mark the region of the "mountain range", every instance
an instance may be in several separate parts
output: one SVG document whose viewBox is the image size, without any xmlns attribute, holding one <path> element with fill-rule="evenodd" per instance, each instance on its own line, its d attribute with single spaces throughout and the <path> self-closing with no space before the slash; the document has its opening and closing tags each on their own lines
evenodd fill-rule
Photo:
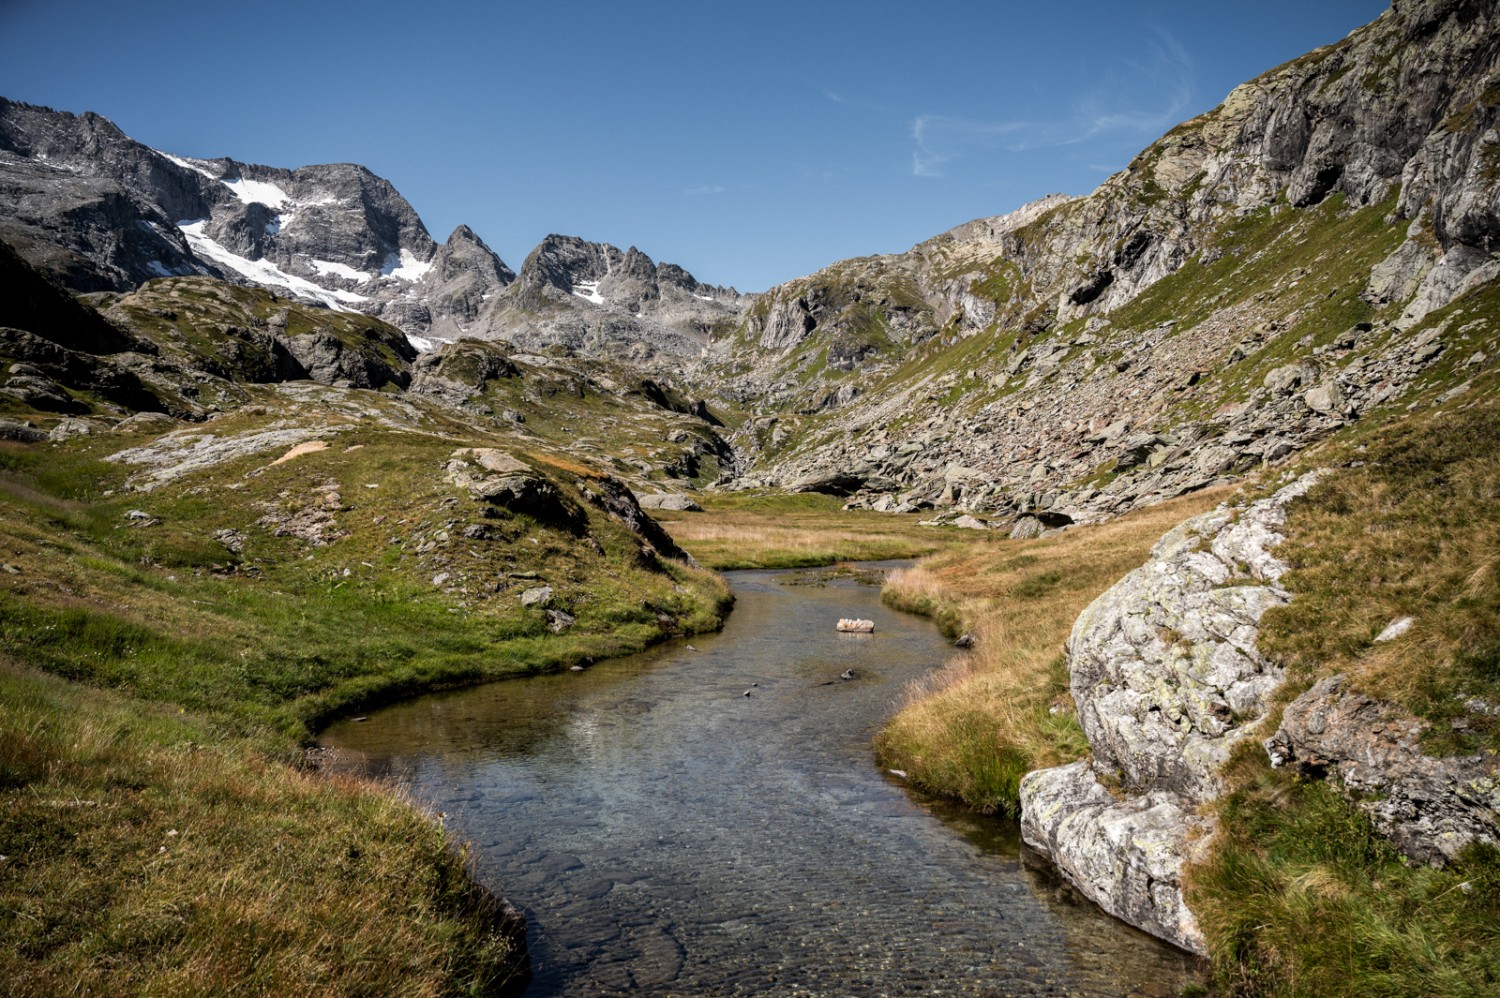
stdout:
<svg viewBox="0 0 1500 998">
<path fill-rule="evenodd" d="M 1403 2 L 1369 26 L 1238 87 L 1216 108 L 1173 129 L 1087 197 L 1048 196 L 1009 214 L 962 224 L 901 254 L 848 260 L 756 295 L 702 283 L 677 266 L 575 237 L 549 235 L 514 272 L 464 225 L 439 245 L 391 184 L 350 163 L 285 170 L 224 159 L 192 160 L 145 148 L 102 118 L 0 101 L 0 186 L 13 209 L 0 219 L 0 236 L 43 273 L 75 292 L 130 292 L 157 280 L 204 275 L 392 323 L 421 352 L 466 338 L 503 343 L 516 352 L 624 362 L 743 418 L 732 420 L 722 487 L 833 491 L 860 508 L 967 512 L 1049 526 L 1099 519 L 1273 463 L 1378 405 L 1390 404 L 1436 363 L 1452 358 L 1452 330 L 1430 317 L 1500 274 L 1496 51 L 1488 4 Z"/>
<path fill-rule="evenodd" d="M 1256 723 L 1288 714 L 1266 751 L 1314 776 L 1331 762 L 1365 766 L 1364 732 L 1399 741 L 1359 804 L 1411 841 L 1458 778 L 1440 773 L 1392 798 L 1388 775 L 1424 765 L 1412 718 L 1372 728 L 1372 699 L 1329 727 L 1344 680 L 1306 684 L 1255 645 L 1266 606 L 1324 607 L 1321 630 L 1362 654 L 1407 632 L 1379 600 L 1351 625 L 1342 581 L 1292 601 L 1296 572 L 1342 558 L 1305 540 L 1282 563 L 1269 553 L 1322 473 L 1333 478 L 1330 518 L 1420 482 L 1435 495 L 1455 477 L 1483 479 L 1500 355 L 1500 6 L 1493 0 L 1400 0 L 1369 25 L 1234 88 L 1217 107 L 1173 128 L 1088 195 L 1049 194 L 1007 213 L 965 222 L 900 253 L 852 258 L 756 294 L 710 284 L 638 250 L 550 234 L 513 270 L 465 225 L 438 244 L 394 185 L 354 163 L 285 168 L 173 155 L 135 142 L 108 120 L 0 99 L 0 542 L 0 610 L 14 620 L 3 655 L 89 683 L 303 741 L 328 717 L 418 690 L 573 666 L 719 626 L 729 595 L 648 512 L 814 509 L 856 521 L 964 528 L 1028 540 L 1250 478 L 1266 499 L 1213 511 L 1168 534 L 1145 566 L 1083 613 L 1062 657 L 1046 644 L 1038 727 L 1077 728 L 1068 758 L 1020 817 L 1088 896 L 1147 930 L 1199 952 L 1228 935 L 1187 912 L 1182 876 L 1205 812 Z M 1495 642 L 1478 623 L 1442 624 L 1448 611 L 1493 616 L 1494 546 L 1453 507 L 1494 501 L 1493 475 L 1443 501 L 1443 540 L 1408 558 L 1400 525 L 1378 527 L 1396 555 L 1370 587 L 1393 592 L 1405 566 L 1472 543 L 1477 564 L 1426 619 L 1453 702 L 1402 687 L 1378 708 L 1429 710 L 1432 737 L 1471 747 L 1494 731 Z M 1439 813 L 1446 862 L 1473 841 L 1497 839 L 1493 758 L 1470 755 L 1452 814 Z M 1119 844 L 1119 812 L 1161 826 Z M 1049 594 L 1067 566 L 1026 579 L 1032 596 Z M 1422 447 L 1422 434 L 1467 433 L 1464 446 Z M 1039 559 L 1025 553 L 973 574 L 1018 570 Z M 955 710 L 967 727 L 996 728 L 966 702 Z M 971 601 L 1025 603 L 1021 585 Z M 1301 476 L 1311 447 L 1337 467 Z M 1408 461 L 1405 479 L 1365 465 Z M 321 609 L 289 626 L 288 605 Z M 934 681 L 968 682 L 967 665 Z M 36 781 L 54 764 L 37 748 Z"/>
</svg>

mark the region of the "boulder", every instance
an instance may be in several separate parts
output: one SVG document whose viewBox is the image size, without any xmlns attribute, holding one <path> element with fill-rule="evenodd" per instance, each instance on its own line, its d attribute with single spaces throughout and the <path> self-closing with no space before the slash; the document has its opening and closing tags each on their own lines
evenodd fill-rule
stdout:
<svg viewBox="0 0 1500 998">
<path fill-rule="evenodd" d="M 33 443 L 48 439 L 49 434 L 27 423 L 6 419 L 0 419 L 0 440 L 4 440 L 23 443 Z"/>
<path fill-rule="evenodd" d="M 1312 410 L 1326 416 L 1337 417 L 1343 415 L 1345 400 L 1342 392 L 1336 381 L 1328 380 L 1310 389 L 1303 395 L 1303 402 Z"/>
<path fill-rule="evenodd" d="M 1203 953 L 1203 939 L 1181 896 L 1180 870 L 1213 827 L 1197 810 L 1223 789 L 1218 770 L 1233 748 L 1266 712 L 1270 695 L 1283 681 L 1283 671 L 1256 650 L 1259 620 L 1265 611 L 1291 598 L 1279 581 L 1287 566 L 1272 555 L 1288 503 L 1311 488 L 1317 477 L 1309 474 L 1270 497 L 1240 510 L 1224 506 L 1170 530 L 1154 547 L 1151 560 L 1104 593 L 1079 616 L 1066 646 L 1078 719 L 1092 747 L 1092 760 L 1027 774 L 1021 785 L 1022 831 L 1025 842 L 1052 858 L 1066 877 L 1106 911 L 1186 949 Z"/>
<path fill-rule="evenodd" d="M 1039 518 L 1029 515 L 1025 515 L 1018 518 L 1009 534 L 1010 539 L 1017 540 L 1028 540 L 1040 537 L 1045 528 Z"/>
<path fill-rule="evenodd" d="M 684 495 L 671 493 L 656 493 L 637 497 L 641 509 L 660 509 L 672 511 L 701 512 L 703 508 L 689 497 Z"/>
<path fill-rule="evenodd" d="M 177 429 L 179 425 L 177 421 L 165 413 L 157 412 L 143 411 L 126 418 L 115 425 L 114 431 L 118 433 L 161 434 Z"/>
<path fill-rule="evenodd" d="M 544 476 L 510 455 L 492 448 L 464 448 L 454 452 L 446 466 L 447 478 L 456 486 L 467 491 L 476 499 L 513 511 L 549 519 L 556 518 L 563 509 L 563 498 L 555 486 Z"/>
<path fill-rule="evenodd" d="M 1195 917 L 1182 899 L 1181 881 L 1189 832 L 1200 836 L 1211 829 L 1208 819 L 1197 817 L 1179 796 L 1159 791 L 1118 800 L 1099 782 L 1087 760 L 1068 765 L 1029 773 L 1021 782 L 1022 834 L 1028 844 L 1052 857 L 1070 883 L 1091 885 L 1086 892 L 1114 916 L 1192 952 L 1206 953 L 1206 945 Z"/>
<path fill-rule="evenodd" d="M 1421 742 L 1425 724 L 1390 704 L 1349 690 L 1343 675 L 1322 680 L 1287 706 L 1279 730 L 1264 743 L 1273 766 L 1295 765 L 1308 778 L 1336 777 L 1383 833 L 1410 859 L 1436 866 L 1453 858 L 1475 841 L 1500 846 L 1500 760 L 1482 755 L 1440 758 L 1424 753 Z"/>
<path fill-rule="evenodd" d="M 520 597 L 520 602 L 523 607 L 545 607 L 553 599 L 554 591 L 549 585 L 525 589 Z"/>
</svg>

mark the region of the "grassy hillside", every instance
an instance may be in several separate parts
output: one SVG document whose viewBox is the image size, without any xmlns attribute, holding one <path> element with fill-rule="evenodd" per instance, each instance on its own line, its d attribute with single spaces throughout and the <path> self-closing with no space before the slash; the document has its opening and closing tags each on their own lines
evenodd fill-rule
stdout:
<svg viewBox="0 0 1500 998">
<path fill-rule="evenodd" d="M 1283 579 L 1295 598 L 1263 619 L 1259 648 L 1286 665 L 1289 677 L 1276 702 L 1282 706 L 1321 678 L 1341 673 L 1352 690 L 1379 698 L 1427 722 L 1422 745 L 1431 755 L 1491 754 L 1500 749 L 1500 728 L 1491 705 L 1500 699 L 1500 552 L 1500 377 L 1466 365 L 1462 349 L 1426 376 L 1410 402 L 1352 426 L 1304 457 L 1301 466 L 1330 468 L 1322 484 L 1291 507 L 1279 555 L 1294 569 Z M 1187 896 L 1208 938 L 1218 982 L 1226 993 L 1282 995 L 1482 995 L 1500 989 L 1500 851 L 1479 844 L 1446 869 L 1415 866 L 1379 835 L 1367 815 L 1333 785 L 1271 768 L 1260 742 L 1280 721 L 1279 705 L 1256 735 L 1241 742 L 1226 771 L 1231 790 L 1214 805 L 1221 825 L 1205 863 L 1191 872 Z M 1089 750 L 1072 718 L 1062 643 L 1081 607 L 1144 558 L 1163 531 L 1222 497 L 1205 493 L 1105 524 L 1027 543 L 1002 542 L 945 552 L 890 580 L 885 597 L 895 605 L 933 614 L 948 631 L 976 633 L 976 649 L 918 687 L 878 739 L 882 759 L 925 787 L 986 809 L 1014 810 L 1018 780 L 1026 770 L 1082 757 Z M 1488 291 L 1458 303 L 1440 322 L 1487 309 Z M 1413 628 L 1394 642 L 1373 640 L 1391 621 L 1410 616 Z"/>
<path fill-rule="evenodd" d="M 203 360 L 246 359 L 234 308 L 265 305 L 269 295 L 236 289 L 209 294 L 201 323 L 182 310 L 139 335 L 168 339 L 187 322 L 191 327 L 149 372 L 160 394 L 218 410 L 198 425 L 155 416 L 119 423 L 109 401 L 76 391 L 90 418 L 63 440 L 0 441 L 0 972 L 10 993 L 472 994 L 506 992 L 525 974 L 514 918 L 472 879 L 442 827 L 391 788 L 309 772 L 300 748 L 327 718 L 426 690 L 563 668 L 718 626 L 729 600 L 718 577 L 660 555 L 604 473 L 546 435 L 516 430 L 511 420 L 477 421 L 445 399 L 295 382 L 258 384 L 255 370 L 204 371 Z M 518 494 L 488 500 L 449 471 L 456 460 L 478 479 L 472 447 L 501 452 Z M 642 420 L 621 430 L 663 440 L 649 404 L 627 403 L 616 411 Z M 61 413 L 31 410 L 11 399 L 6 413 L 48 429 L 61 423 Z M 545 407 L 541 376 L 526 385 Z"/>
<path fill-rule="evenodd" d="M 1295 599 L 1264 619 L 1260 647 L 1287 664 L 1290 679 L 1277 698 L 1282 705 L 1325 676 L 1344 675 L 1351 690 L 1382 699 L 1425 721 L 1423 749 L 1434 756 L 1490 754 L 1500 749 L 1500 725 L 1491 706 L 1500 696 L 1500 404 L 1492 376 L 1450 402 L 1415 415 L 1368 425 L 1319 457 L 1342 468 L 1292 508 L 1280 553 L 1294 568 L 1284 579 Z M 1477 844 L 1444 870 L 1412 865 L 1377 834 L 1368 817 L 1328 783 L 1300 781 L 1293 772 L 1272 769 L 1254 739 L 1245 742 L 1227 769 L 1233 790 L 1216 805 L 1222 826 L 1207 863 L 1193 874 L 1188 897 L 1208 933 L 1219 978 L 1228 986 L 1268 994 L 1488 995 L 1500 990 L 1500 850 Z M 1373 640 L 1391 621 L 1411 616 L 1412 630 L 1390 642 Z"/>
</svg>

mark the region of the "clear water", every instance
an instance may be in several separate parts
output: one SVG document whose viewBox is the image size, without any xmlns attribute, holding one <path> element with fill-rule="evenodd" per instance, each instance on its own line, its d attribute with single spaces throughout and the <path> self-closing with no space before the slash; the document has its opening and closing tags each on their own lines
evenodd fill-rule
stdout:
<svg viewBox="0 0 1500 998">
<path fill-rule="evenodd" d="M 323 739 L 347 765 L 402 778 L 472 847 L 481 878 L 527 913 L 534 981 L 527 995 L 679 994 L 684 995 L 1175 995 L 1199 970 L 1191 958 L 1099 913 L 1023 850 L 1013 825 L 925 800 L 874 766 L 870 739 L 909 683 L 955 654 L 929 622 L 883 608 L 876 588 L 845 579 L 811 586 L 797 573 L 743 572 L 730 575 L 738 601 L 724 631 L 588 670 L 430 696 L 329 728 Z M 875 619 L 874 635 L 838 635 L 833 624 L 845 615 Z"/>
</svg>

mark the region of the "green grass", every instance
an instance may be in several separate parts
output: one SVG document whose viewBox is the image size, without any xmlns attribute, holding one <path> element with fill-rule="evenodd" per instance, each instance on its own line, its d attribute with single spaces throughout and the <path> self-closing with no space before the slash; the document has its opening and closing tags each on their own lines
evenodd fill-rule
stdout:
<svg viewBox="0 0 1500 998">
<path fill-rule="evenodd" d="M 98 993 L 491 994 L 514 970 L 515 955 L 495 901 L 474 885 L 439 827 L 388 787 L 303 772 L 297 748 L 331 717 L 425 691 L 548 670 L 640 649 L 664 638 L 718 627 L 729 601 L 722 579 L 648 554 L 637 536 L 587 501 L 585 490 L 602 488 L 595 472 L 533 439 L 524 451 L 433 410 L 417 430 L 383 429 L 376 418 L 391 401 L 366 391 L 360 415 L 327 408 L 326 448 L 273 464 L 280 450 L 243 456 L 144 492 L 129 488 L 139 468 L 99 460 L 108 452 L 149 439 L 101 435 L 59 445 L 0 445 L 0 679 L 0 932 L 0 972 L 11 994 L 49 994 L 77 988 Z M 446 480 L 442 466 L 458 446 L 502 443 L 553 483 L 568 514 L 541 518 L 484 505 Z M 264 409 L 230 412 L 205 429 L 222 436 L 260 429 L 301 405 L 257 388 Z M 327 518 L 327 544 L 276 534 L 266 517 L 312 512 Z M 520 606 L 521 591 L 544 583 L 576 623 L 555 635 L 543 611 Z M 238 531 L 243 548 L 231 552 L 216 535 Z"/>
<path fill-rule="evenodd" d="M 921 514 L 893 514 L 843 510 L 841 498 L 819 494 L 737 493 L 707 493 L 699 496 L 704 513 L 658 512 L 657 517 L 673 538 L 702 564 L 719 571 L 754 568 L 793 568 L 823 566 L 840 562 L 914 558 L 963 543 L 969 531 L 920 525 Z"/>
<path fill-rule="evenodd" d="M 329 716 L 416 691 L 565 667 L 580 661 L 638 650 L 666 634 L 716 628 L 726 594 L 712 576 L 668 563 L 641 563 L 637 538 L 595 509 L 581 528 L 545 523 L 520 515 L 489 521 L 476 501 L 456 494 L 438 471 L 454 443 L 395 432 L 360 431 L 323 450 L 271 468 L 264 454 L 215 470 L 221 481 L 244 488 L 204 491 L 200 475 L 146 495 L 119 495 L 89 504 L 70 498 L 100 473 L 118 479 L 120 468 L 84 462 L 70 473 L 54 454 L 11 448 L 11 477 L 0 480 L 0 541 L 21 571 L 0 584 L 0 613 L 8 622 L 0 648 L 23 662 L 84 682 L 128 690 L 141 697 L 234 716 L 305 737 Z M 331 482 L 348 498 L 332 516 L 346 536 L 319 548 L 257 525 L 268 510 L 315 505 Z M 546 583 L 578 623 L 561 636 L 549 633 L 546 615 L 518 604 L 522 588 Z M 589 510 L 572 475 L 540 462 L 578 510 Z M 233 556 L 213 536 L 220 529 L 237 529 L 246 537 L 242 554 Z M 24 477 L 26 468 L 45 468 L 57 495 Z M 124 513 L 145 506 L 158 525 L 134 526 Z M 474 523 L 488 531 L 481 541 L 461 536 Z M 511 580 L 516 571 L 536 571 L 537 580 Z"/>
<path fill-rule="evenodd" d="M 1359 465 L 1340 470 L 1295 505 L 1281 552 L 1294 569 L 1283 580 L 1296 598 L 1267 614 L 1260 643 L 1262 650 L 1287 664 L 1294 690 L 1301 690 L 1327 674 L 1345 673 L 1353 688 L 1398 705 L 1431 723 L 1425 744 L 1438 753 L 1500 751 L 1500 721 L 1464 706 L 1475 698 L 1492 698 L 1500 682 L 1500 487 L 1500 401 L 1488 393 L 1479 399 L 1370 429 L 1342 445 L 1338 453 Z M 1412 631 L 1395 641 L 1375 644 L 1374 636 L 1399 617 L 1413 617 Z"/>
<path fill-rule="evenodd" d="M 1207 936 L 1218 981 L 1225 993 L 1255 995 L 1483 996 L 1500 992 L 1500 851 L 1477 845 L 1446 869 L 1409 865 L 1375 830 L 1367 816 L 1326 783 L 1302 783 L 1289 773 L 1271 770 L 1258 746 L 1251 744 L 1234 761 L 1236 789 L 1217 804 L 1220 826 L 1207 863 L 1190 871 L 1187 898 Z"/>
<path fill-rule="evenodd" d="M 524 974 L 524 955 L 515 947 L 513 927 L 495 900 L 475 884 L 441 827 L 396 795 L 352 779 L 320 776 L 296 767 L 288 743 L 238 736 L 213 719 L 36 674 L 5 659 L 0 662 L 0 975 L 8 994 L 450 994 L 497 993 Z"/>
<path fill-rule="evenodd" d="M 1291 506 L 1278 554 L 1293 566 L 1283 579 L 1295 598 L 1262 618 L 1259 647 L 1289 669 L 1277 703 L 1285 703 L 1321 677 L 1344 674 L 1351 690 L 1383 700 L 1428 722 L 1422 746 L 1432 755 L 1490 753 L 1500 748 L 1500 724 L 1469 706 L 1475 699 L 1493 701 L 1500 682 L 1500 404 L 1492 375 L 1485 375 L 1469 394 L 1436 409 L 1429 404 L 1440 385 L 1426 389 L 1428 405 L 1409 417 L 1383 413 L 1303 459 L 1335 469 L 1321 484 Z M 1215 806 L 1221 826 L 1204 863 L 1191 871 L 1187 898 L 1205 930 L 1219 983 L 1229 993 L 1267 995 L 1491 995 L 1500 991 L 1500 853 L 1478 845 L 1443 870 L 1416 866 L 1401 857 L 1336 785 L 1271 769 L 1257 739 L 1248 739 L 1224 770 L 1230 790 Z M 1377 645 L 1374 635 L 1400 615 L 1416 620 L 1408 635 Z"/>
</svg>

